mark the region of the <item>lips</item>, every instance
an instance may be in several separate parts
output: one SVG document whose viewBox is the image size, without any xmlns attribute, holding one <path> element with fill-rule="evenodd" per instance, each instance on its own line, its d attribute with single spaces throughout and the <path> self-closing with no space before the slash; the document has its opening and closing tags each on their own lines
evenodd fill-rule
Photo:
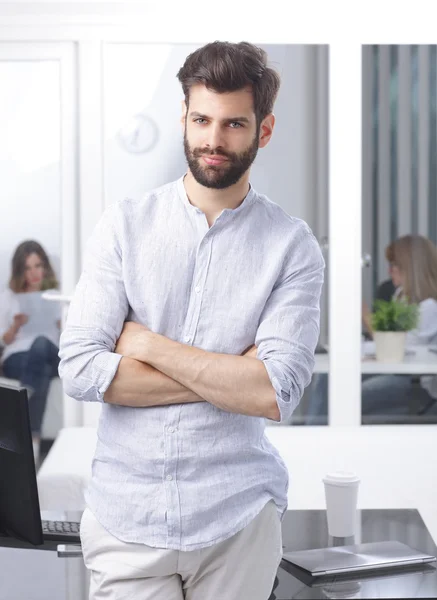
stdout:
<svg viewBox="0 0 437 600">
<path fill-rule="evenodd" d="M 205 155 L 201 158 L 209 165 L 220 165 L 227 161 L 227 159 L 223 157 L 215 156 L 209 156 Z"/>
</svg>

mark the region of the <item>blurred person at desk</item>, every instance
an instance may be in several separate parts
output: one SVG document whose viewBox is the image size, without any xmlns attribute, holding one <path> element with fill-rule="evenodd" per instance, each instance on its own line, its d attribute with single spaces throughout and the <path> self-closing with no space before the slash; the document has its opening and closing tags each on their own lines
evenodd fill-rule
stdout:
<svg viewBox="0 0 437 600">
<path fill-rule="evenodd" d="M 394 264 L 389 261 L 389 278 L 378 285 L 374 299 L 372 310 L 374 310 L 374 305 L 377 300 L 389 301 L 398 297 L 402 290 L 400 280 L 399 268 Z M 366 302 L 363 299 L 362 306 L 362 324 L 363 328 L 362 332 L 365 338 L 369 340 L 373 339 L 373 334 L 371 333 L 370 320 L 371 310 Z M 387 253 L 388 248 L 386 248 L 386 257 Z"/>
<path fill-rule="evenodd" d="M 397 239 L 386 247 L 385 255 L 389 265 L 390 280 L 380 285 L 375 299 L 397 299 L 419 304 L 419 323 L 417 329 L 407 332 L 407 348 L 414 351 L 414 347 L 428 345 L 437 343 L 437 247 L 428 239 L 419 235 L 407 235 Z M 437 414 L 437 376 L 420 376 L 420 385 L 416 385 L 416 378 L 409 375 L 388 374 L 384 375 L 362 375 L 362 415 L 403 415 L 409 412 L 409 399 L 413 394 L 419 407 L 430 407 L 428 414 L 433 413 Z M 309 400 L 305 424 L 321 424 L 321 418 L 327 417 L 328 376 L 324 373 L 315 373 L 309 388 Z M 371 324 L 371 312 L 368 306 L 363 302 L 362 315 L 363 325 L 367 331 L 369 338 L 373 340 L 373 332 Z"/>
<path fill-rule="evenodd" d="M 1 358 L 3 375 L 8 378 L 17 379 L 28 391 L 30 418 L 35 458 L 38 461 L 41 428 L 51 379 L 57 376 L 59 361 L 60 309 L 58 304 L 50 302 L 42 298 L 42 291 L 58 288 L 58 284 L 55 274 L 45 251 L 38 242 L 31 240 L 22 242 L 16 249 L 12 259 L 12 267 L 9 285 L 0 295 L 0 345 L 4 347 Z"/>
<path fill-rule="evenodd" d="M 386 248 L 385 254 L 390 266 L 390 273 L 395 289 L 393 297 L 411 303 L 417 303 L 419 307 L 419 321 L 417 329 L 407 332 L 407 348 L 414 350 L 418 346 L 424 346 L 437 343 L 437 247 L 428 239 L 419 235 L 407 235 L 397 239 Z M 407 414 L 409 406 L 408 399 L 413 393 L 419 405 L 427 405 L 433 398 L 437 398 L 437 376 L 420 376 L 420 386 L 415 386 L 414 379 L 411 375 L 388 374 L 371 376 L 364 380 L 362 386 L 362 415 Z M 370 312 L 363 309 L 363 320 L 369 333 L 373 337 Z M 437 401 L 432 407 L 437 410 Z"/>
</svg>

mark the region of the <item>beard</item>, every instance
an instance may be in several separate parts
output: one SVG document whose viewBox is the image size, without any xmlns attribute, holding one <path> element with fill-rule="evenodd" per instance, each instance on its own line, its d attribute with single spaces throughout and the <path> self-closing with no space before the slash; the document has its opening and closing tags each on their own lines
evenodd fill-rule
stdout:
<svg viewBox="0 0 437 600">
<path fill-rule="evenodd" d="M 256 157 L 259 146 L 259 131 L 257 130 L 256 134 L 250 146 L 243 151 L 238 153 L 215 149 L 215 150 L 196 148 L 191 148 L 188 142 L 186 130 L 185 128 L 184 137 L 184 149 L 187 162 L 190 170 L 195 180 L 201 185 L 208 188 L 217 189 L 225 189 L 237 183 L 245 172 L 249 169 Z M 200 159 L 204 155 L 224 157 L 228 160 L 220 165 L 208 165 Z"/>
</svg>

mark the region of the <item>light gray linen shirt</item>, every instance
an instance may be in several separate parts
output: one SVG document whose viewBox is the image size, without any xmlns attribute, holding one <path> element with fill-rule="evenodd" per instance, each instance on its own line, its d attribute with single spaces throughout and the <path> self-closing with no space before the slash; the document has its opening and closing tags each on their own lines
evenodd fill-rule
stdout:
<svg viewBox="0 0 437 600">
<path fill-rule="evenodd" d="M 136 321 L 173 340 L 213 352 L 239 355 L 254 342 L 275 390 L 282 422 L 291 416 L 311 378 L 319 329 L 319 304 L 325 264 L 318 243 L 306 223 L 285 213 L 279 206 L 251 188 L 238 208 L 223 210 L 210 229 L 204 213 L 188 201 L 182 178 L 146 194 L 141 200 L 124 199 L 106 208 L 88 243 L 84 269 L 77 286 L 60 343 L 60 373 L 66 394 L 78 400 L 103 403 L 98 429 L 98 440 L 92 467 L 92 478 L 85 497 L 90 508 L 104 528 L 120 539 L 166 549 L 195 550 L 217 543 L 243 529 L 272 498 L 281 517 L 287 507 L 288 471 L 279 454 L 265 436 L 265 419 L 223 411 L 208 402 L 137 408 L 104 403 L 104 395 L 117 370 L 121 356 L 113 352 L 125 320 Z"/>
</svg>

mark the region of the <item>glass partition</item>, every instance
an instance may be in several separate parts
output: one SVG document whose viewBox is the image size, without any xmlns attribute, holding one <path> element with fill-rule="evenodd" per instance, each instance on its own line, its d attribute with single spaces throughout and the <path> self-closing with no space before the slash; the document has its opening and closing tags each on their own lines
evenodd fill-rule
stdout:
<svg viewBox="0 0 437 600">
<path fill-rule="evenodd" d="M 363 47 L 363 251 L 371 256 L 370 267 L 363 269 L 362 338 L 362 424 L 437 423 L 437 250 L 436 145 L 437 139 L 436 116 L 436 46 L 422 45 L 375 45 Z"/>
<path fill-rule="evenodd" d="M 2 205 L 0 251 L 0 292 L 8 288 L 12 272 L 12 258 L 17 248 L 22 242 L 30 240 L 38 242 L 44 249 L 58 281 L 61 281 L 61 77 L 59 60 L 18 59 L 15 49 L 0 44 L 0 80 L 1 84 L 0 105 L 0 177 L 2 185 Z M 41 428 L 44 449 L 54 440 L 63 423 L 62 390 L 59 378 L 52 372 Z M 19 380 L 19 370 L 14 366 L 14 370 L 4 368 L 6 347 L 0 342 L 0 376 L 5 384 L 10 379 Z M 55 303 L 52 310 L 53 320 L 61 318 L 61 309 Z M 21 349 L 19 345 L 10 356 L 16 361 Z M 11 321 L 2 319 L 1 326 L 6 329 Z M 3 305 L 0 309 L 4 314 L 7 308 Z M 0 337 L 5 333 L 1 330 Z"/>
</svg>

